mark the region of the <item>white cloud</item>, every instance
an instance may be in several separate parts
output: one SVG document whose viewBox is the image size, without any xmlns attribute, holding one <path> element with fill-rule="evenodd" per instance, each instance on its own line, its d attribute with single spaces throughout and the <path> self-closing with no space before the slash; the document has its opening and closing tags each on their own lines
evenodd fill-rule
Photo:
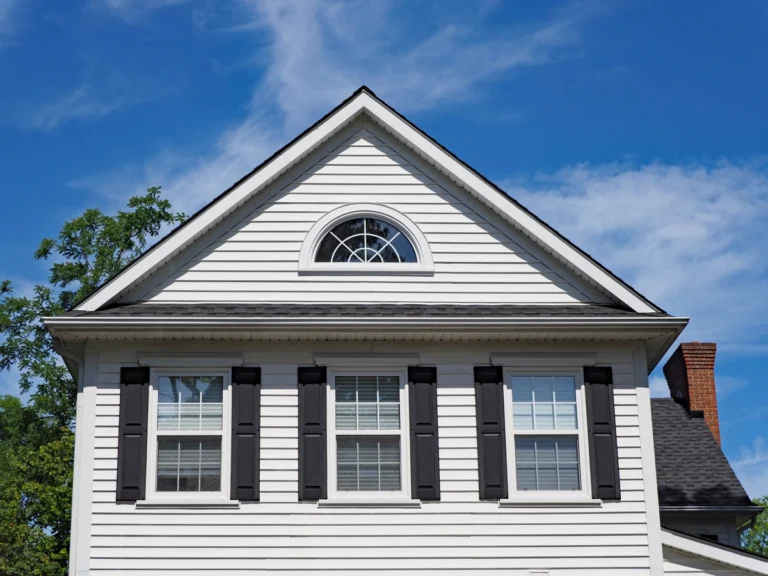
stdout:
<svg viewBox="0 0 768 576">
<path fill-rule="evenodd" d="M 267 1 L 241 0 L 236 26 L 227 30 L 259 39 L 260 53 L 253 59 L 266 68 L 263 82 L 256 86 L 245 117 L 222 131 L 209 153 L 191 157 L 178 150 L 166 150 L 140 166 L 90 176 L 75 182 L 121 200 L 151 185 L 161 184 L 176 208 L 191 213 L 221 192 L 364 83 L 404 111 L 420 110 L 475 97 L 478 87 L 518 68 L 544 64 L 565 54 L 578 40 L 579 21 L 591 14 L 584 10 L 562 12 L 552 20 L 531 27 L 501 30 L 494 34 L 481 34 L 465 23 L 449 23 L 438 27 L 420 26 L 421 37 L 411 40 L 413 30 L 403 31 L 401 5 L 385 2 L 294 0 Z M 198 15 L 203 27 L 208 19 Z M 265 35 L 269 44 L 262 48 Z"/>
<path fill-rule="evenodd" d="M 28 107 L 27 111 L 18 115 L 25 128 L 40 130 L 52 130 L 63 124 L 75 120 L 98 119 L 131 106 L 161 98 L 174 90 L 163 85 L 163 81 L 136 80 L 127 78 L 116 70 L 111 70 L 105 73 L 97 72 L 95 65 L 91 65 L 79 85 L 47 102 Z"/>
<path fill-rule="evenodd" d="M 753 447 L 741 447 L 741 457 L 732 463 L 734 469 L 737 473 L 746 491 L 752 499 L 768 495 L 768 447 L 764 438 L 760 436 L 753 440 Z"/>
<path fill-rule="evenodd" d="M 13 36 L 16 32 L 17 28 L 17 12 L 21 2 L 18 0 L 0 0 L 0 45 L 2 44 L 4 36 L 5 37 Z"/>
<path fill-rule="evenodd" d="M 112 14 L 127 21 L 134 21 L 143 16 L 149 13 L 160 9 L 178 5 L 185 3 L 188 0 L 93 0 L 91 4 L 94 8 L 100 8 L 106 10 Z"/>
<path fill-rule="evenodd" d="M 714 166 L 650 164 L 646 165 L 574 166 L 549 175 L 541 175 L 530 182 L 507 183 L 506 189 L 514 197 L 648 297 L 675 315 L 691 316 L 692 320 L 684 339 L 716 341 L 721 350 L 737 351 L 764 346 L 768 328 L 768 261 L 764 256 L 768 251 L 768 164 L 759 162 L 738 164 L 723 161 Z"/>
</svg>

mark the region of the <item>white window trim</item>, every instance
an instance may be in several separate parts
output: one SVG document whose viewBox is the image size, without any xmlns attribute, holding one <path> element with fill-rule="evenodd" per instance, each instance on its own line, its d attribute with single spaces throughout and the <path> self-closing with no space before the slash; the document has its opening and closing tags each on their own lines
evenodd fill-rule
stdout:
<svg viewBox="0 0 768 576">
<path fill-rule="evenodd" d="M 389 505 L 398 506 L 411 501 L 410 462 L 410 429 L 408 407 L 408 395 L 407 368 L 401 367 L 396 369 L 384 366 L 368 366 L 365 370 L 346 366 L 337 366 L 328 369 L 327 376 L 328 381 L 327 406 L 327 438 L 328 499 L 318 504 L 322 506 L 346 504 L 354 506 L 380 505 L 384 506 Z M 337 458 L 336 441 L 337 435 L 335 423 L 335 386 L 336 376 L 398 376 L 400 381 L 400 431 L 362 431 L 362 435 L 399 435 L 401 440 L 400 456 L 401 460 L 401 490 L 396 492 L 392 491 L 382 492 L 353 492 L 337 490 Z M 359 435 L 359 431 L 349 431 L 349 435 Z"/>
<path fill-rule="evenodd" d="M 196 503 L 207 505 L 230 503 L 231 440 L 231 396 L 230 371 L 201 368 L 197 371 L 186 366 L 176 370 L 164 367 L 160 370 L 150 369 L 150 390 L 147 438 L 146 500 L 136 504 L 138 507 L 155 505 L 162 506 L 178 503 L 179 507 Z M 156 491 L 157 477 L 157 445 L 158 379 L 162 376 L 222 376 L 224 385 L 223 394 L 223 413 L 221 437 L 222 441 L 221 474 L 221 490 L 216 492 L 160 492 Z M 219 435 L 196 431 L 189 431 L 178 434 L 192 436 Z"/>
<path fill-rule="evenodd" d="M 434 266 L 428 242 L 416 224 L 403 214 L 386 206 L 374 204 L 349 204 L 337 208 L 327 213 L 315 223 L 307 234 L 302 245 L 299 256 L 298 273 L 307 273 L 343 275 L 358 274 L 415 275 L 430 275 L 434 273 Z M 417 263 L 318 263 L 314 261 L 318 245 L 330 230 L 340 223 L 346 220 L 367 217 L 380 219 L 395 225 L 411 243 L 416 253 Z"/>
<path fill-rule="evenodd" d="M 556 367 L 550 368 L 523 368 L 517 367 L 505 368 L 503 372 L 504 380 L 503 391 L 504 399 L 508 482 L 510 498 L 501 502 L 502 505 L 514 505 L 528 502 L 535 503 L 551 502 L 555 504 L 576 503 L 593 504 L 597 503 L 592 498 L 591 481 L 589 473 L 589 459 L 587 424 L 587 416 L 583 375 L 583 367 L 573 368 Z M 575 378 L 576 388 L 578 431 L 549 430 L 524 431 L 519 435 L 536 436 L 576 436 L 578 440 L 580 482 L 581 490 L 574 491 L 517 490 L 515 451 L 515 433 L 513 425 L 513 405 L 511 383 L 511 377 L 516 376 L 571 376 Z"/>
</svg>

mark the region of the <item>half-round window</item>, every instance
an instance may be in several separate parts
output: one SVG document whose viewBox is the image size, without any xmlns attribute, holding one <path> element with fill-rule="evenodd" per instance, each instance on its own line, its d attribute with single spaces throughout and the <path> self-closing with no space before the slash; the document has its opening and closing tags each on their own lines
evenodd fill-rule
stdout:
<svg viewBox="0 0 768 576">
<path fill-rule="evenodd" d="M 345 220 L 331 229 L 319 243 L 315 256 L 315 262 L 326 263 L 339 263 L 344 262 L 373 264 L 380 263 L 418 263 L 417 254 L 408 238 L 395 225 L 380 219 L 368 217 Z"/>
</svg>

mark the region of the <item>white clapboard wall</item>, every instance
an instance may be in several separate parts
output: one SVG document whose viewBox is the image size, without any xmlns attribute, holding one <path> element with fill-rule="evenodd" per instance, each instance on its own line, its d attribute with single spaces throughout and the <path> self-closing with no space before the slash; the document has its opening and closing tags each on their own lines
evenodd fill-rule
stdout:
<svg viewBox="0 0 768 576">
<path fill-rule="evenodd" d="M 260 193 L 248 207 L 209 232 L 179 256 L 123 297 L 122 301 L 185 302 L 392 302 L 566 304 L 590 302 L 610 302 L 609 298 L 538 249 L 507 222 L 487 210 L 467 192 L 439 175 L 435 169 L 374 127 L 356 122 L 314 156 Z M 298 274 L 299 252 L 310 228 L 325 214 L 339 207 L 353 203 L 378 204 L 395 210 L 410 218 L 426 237 L 434 259 L 434 276 L 395 275 L 353 276 Z"/>
<path fill-rule="evenodd" d="M 112 343 L 88 352 L 98 367 L 86 387 L 84 411 L 95 411 L 94 429 L 78 429 L 78 433 L 94 438 L 93 460 L 86 462 L 82 473 L 93 473 L 90 548 L 90 576 L 128 575 L 237 574 L 369 574 L 377 576 L 400 574 L 501 575 L 529 576 L 529 571 L 551 571 L 551 576 L 647 576 L 650 566 L 641 434 L 649 435 L 651 422 L 640 422 L 632 345 L 584 344 L 577 350 L 595 353 L 598 363 L 613 366 L 622 500 L 598 507 L 534 507 L 500 508 L 496 503 L 478 501 L 478 472 L 473 365 L 487 363 L 491 352 L 572 350 L 568 344 L 519 347 L 508 344 L 483 345 L 425 344 L 419 349 L 422 364 L 438 366 L 439 461 L 441 478 L 441 502 L 424 503 L 420 509 L 331 509 L 297 501 L 298 464 L 297 365 L 312 364 L 313 353 L 362 351 L 361 345 L 352 343 L 254 343 L 174 343 Z M 120 367 L 136 364 L 136 352 L 151 348 L 156 353 L 165 350 L 244 352 L 246 362 L 262 367 L 261 428 L 261 503 L 243 504 L 237 510 L 145 509 L 115 504 Z M 414 352 L 412 345 L 376 343 L 376 352 Z"/>
</svg>

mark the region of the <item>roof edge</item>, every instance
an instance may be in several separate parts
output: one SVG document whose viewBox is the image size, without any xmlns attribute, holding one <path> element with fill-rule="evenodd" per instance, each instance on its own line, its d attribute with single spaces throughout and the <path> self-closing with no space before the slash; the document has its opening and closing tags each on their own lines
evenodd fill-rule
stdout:
<svg viewBox="0 0 768 576">
<path fill-rule="evenodd" d="M 768 576 L 768 558 L 750 552 L 742 549 L 693 536 L 664 527 L 662 527 L 662 545 L 696 556 L 702 557 L 717 563 L 725 564 L 764 575 Z"/>
</svg>

